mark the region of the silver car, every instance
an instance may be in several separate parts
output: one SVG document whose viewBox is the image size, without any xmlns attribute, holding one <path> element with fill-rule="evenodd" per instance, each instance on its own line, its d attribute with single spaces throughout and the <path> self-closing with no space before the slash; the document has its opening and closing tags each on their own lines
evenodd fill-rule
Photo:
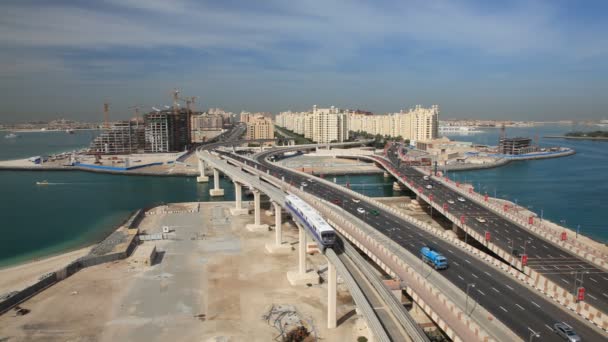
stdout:
<svg viewBox="0 0 608 342">
<path fill-rule="evenodd" d="M 563 322 L 559 323 L 554 324 L 554 331 L 561 337 L 565 340 L 571 342 L 578 342 L 582 341 L 580 337 L 575 333 L 571 326 Z"/>
</svg>

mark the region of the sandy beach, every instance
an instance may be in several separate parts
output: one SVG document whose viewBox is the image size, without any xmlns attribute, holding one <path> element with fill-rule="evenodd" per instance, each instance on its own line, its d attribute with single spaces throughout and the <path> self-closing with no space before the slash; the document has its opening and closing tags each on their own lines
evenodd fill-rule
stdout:
<svg viewBox="0 0 608 342">
<path fill-rule="evenodd" d="M 37 281 L 39 277 L 46 273 L 54 271 L 63 267 L 73 261 L 87 254 L 91 248 L 91 246 L 37 260 L 32 261 L 14 266 L 9 266 L 4 268 L 0 268 L 0 294 L 2 294 L 21 289 L 33 282 Z"/>
</svg>

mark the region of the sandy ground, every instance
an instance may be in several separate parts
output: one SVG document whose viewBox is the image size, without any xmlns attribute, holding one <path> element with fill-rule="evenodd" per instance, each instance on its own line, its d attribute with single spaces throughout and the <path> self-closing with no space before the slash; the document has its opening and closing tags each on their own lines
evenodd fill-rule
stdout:
<svg viewBox="0 0 608 342">
<path fill-rule="evenodd" d="M 38 260 L 33 261 L 18 265 L 0 269 L 0 294 L 21 289 L 32 283 L 36 282 L 41 275 L 58 270 L 73 261 L 87 254 L 91 247 L 86 247 L 74 251 Z"/>
<path fill-rule="evenodd" d="M 44 291 L 23 304 L 31 312 L 24 316 L 14 316 L 12 311 L 0 316 L 0 341 L 244 341 L 272 341 L 278 334 L 278 330 L 261 317 L 274 305 L 293 305 L 302 319 L 309 320 L 320 338 L 330 341 L 354 340 L 365 331 L 357 315 L 351 315 L 354 307 L 348 292 L 339 284 L 338 317 L 345 317 L 337 329 L 326 330 L 326 311 L 327 289 L 325 284 L 308 287 L 292 287 L 287 283 L 286 272 L 298 267 L 296 250 L 282 257 L 265 253 L 264 244 L 273 241 L 273 232 L 252 233 L 244 229 L 245 224 L 252 222 L 252 216 L 231 217 L 227 210 L 233 203 L 205 203 L 200 213 L 165 214 L 146 217 L 141 226 L 150 233 L 158 232 L 161 226 L 168 225 L 175 230 L 170 240 L 144 242 L 155 244 L 160 253 L 154 266 L 144 266 L 129 259 L 86 269 Z M 288 223 L 284 223 L 284 241 L 297 247 L 297 230 Z M 308 256 L 309 268 L 324 270 L 326 260 L 320 255 Z M 262 214 L 263 222 L 271 224 L 274 218 Z"/>
</svg>

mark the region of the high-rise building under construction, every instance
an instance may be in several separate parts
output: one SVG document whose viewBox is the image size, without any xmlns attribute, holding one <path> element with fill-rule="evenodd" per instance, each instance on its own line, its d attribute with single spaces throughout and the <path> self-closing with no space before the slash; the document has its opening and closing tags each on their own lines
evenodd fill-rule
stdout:
<svg viewBox="0 0 608 342">
<path fill-rule="evenodd" d="M 89 153 L 100 154 L 128 154 L 145 152 L 144 124 L 139 120 L 133 120 L 116 122 L 105 130 L 93 140 L 89 148 Z"/>
<path fill-rule="evenodd" d="M 176 152 L 183 151 L 189 144 L 191 140 L 190 135 L 189 112 L 184 109 L 177 111 L 168 110 L 164 111 L 157 111 L 149 113 L 144 116 L 145 134 L 145 152 L 153 153 L 158 152 Z"/>
</svg>

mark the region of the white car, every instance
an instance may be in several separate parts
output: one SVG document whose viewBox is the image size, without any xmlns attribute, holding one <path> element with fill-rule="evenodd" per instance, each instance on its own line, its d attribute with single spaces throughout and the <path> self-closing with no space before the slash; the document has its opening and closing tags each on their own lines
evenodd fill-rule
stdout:
<svg viewBox="0 0 608 342">
<path fill-rule="evenodd" d="M 455 203 L 452 199 L 448 199 L 447 202 L 450 204 L 454 204 Z"/>
<path fill-rule="evenodd" d="M 351 200 L 355 203 L 359 203 L 361 201 L 358 199 L 354 198 Z"/>
<path fill-rule="evenodd" d="M 430 185 L 426 185 L 426 189 L 430 189 L 429 190 L 433 188 L 432 185 L 428 184 Z"/>
<path fill-rule="evenodd" d="M 465 202 L 466 200 L 462 197 L 458 197 L 457 200 L 461 202 Z"/>
<path fill-rule="evenodd" d="M 481 223 L 485 223 L 487 221 L 482 217 L 476 217 L 476 220 Z"/>
<path fill-rule="evenodd" d="M 429 180 L 429 176 L 424 176 L 423 179 L 427 181 Z"/>
<path fill-rule="evenodd" d="M 301 185 L 305 187 L 306 185 L 307 187 L 307 183 L 306 182 L 302 182 Z"/>
<path fill-rule="evenodd" d="M 364 212 L 366 211 L 362 208 L 360 206 L 358 209 L 357 207 L 357 212 L 361 213 L 362 214 L 366 213 Z"/>
</svg>

